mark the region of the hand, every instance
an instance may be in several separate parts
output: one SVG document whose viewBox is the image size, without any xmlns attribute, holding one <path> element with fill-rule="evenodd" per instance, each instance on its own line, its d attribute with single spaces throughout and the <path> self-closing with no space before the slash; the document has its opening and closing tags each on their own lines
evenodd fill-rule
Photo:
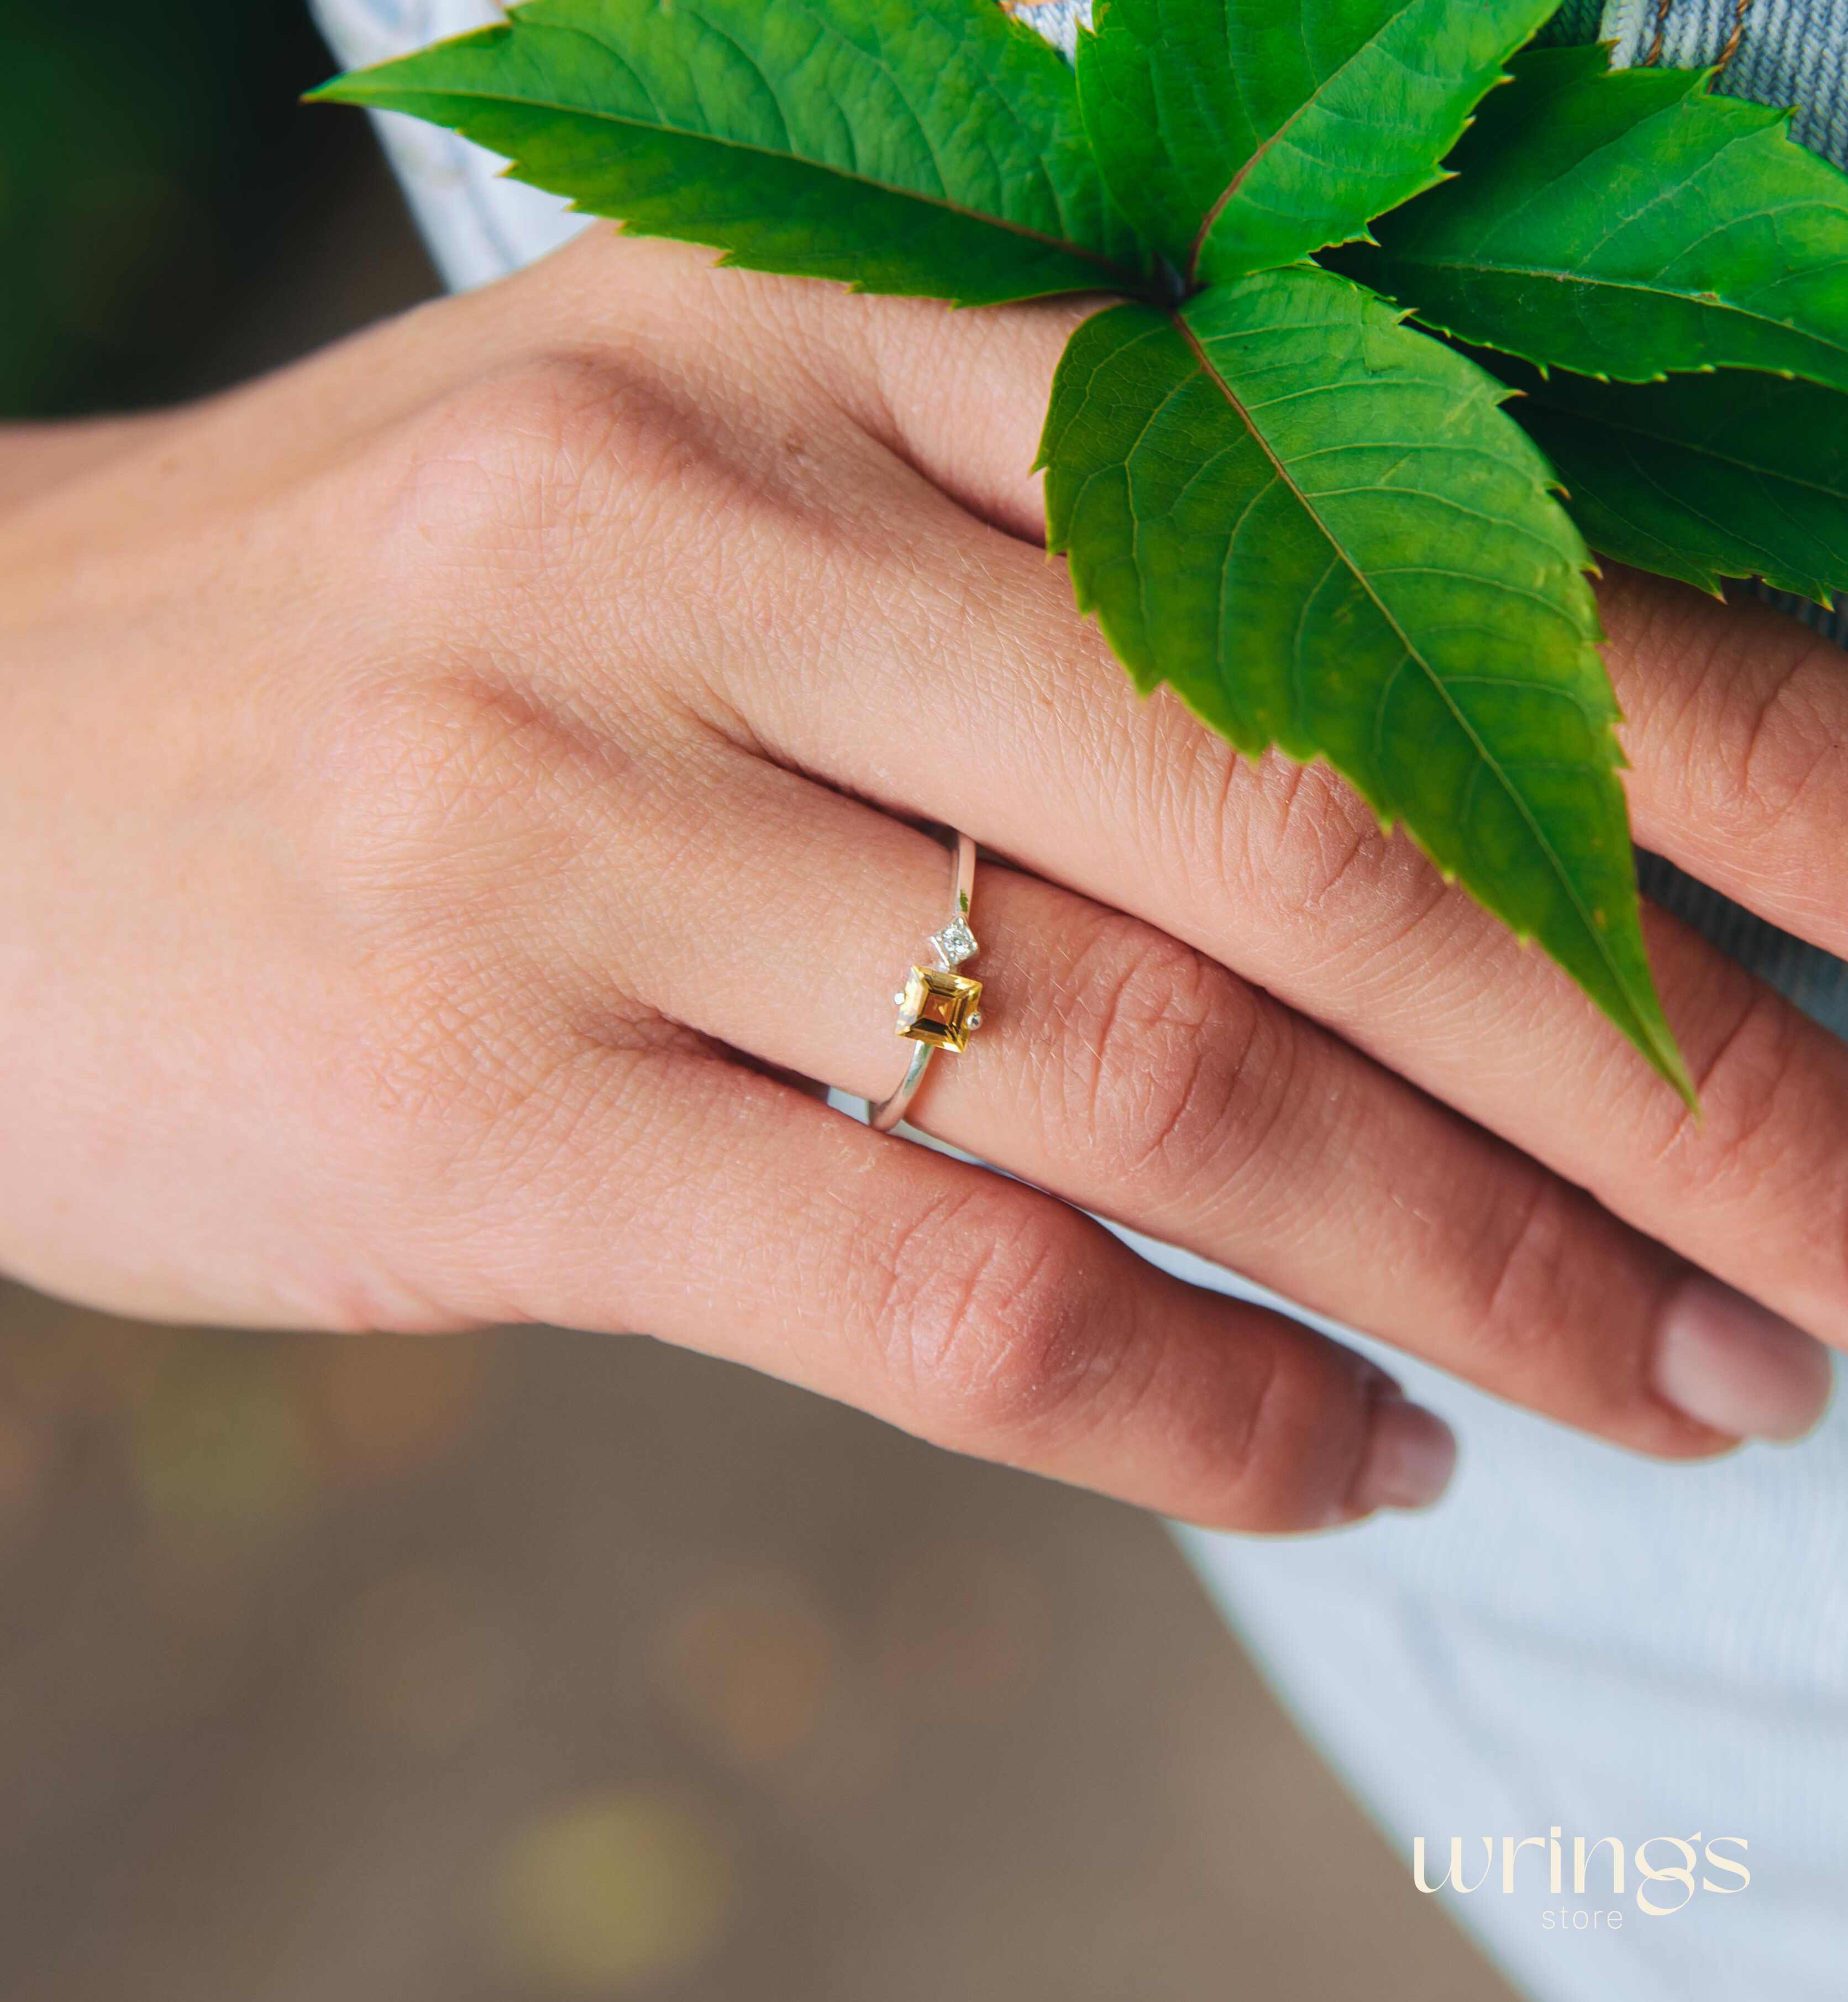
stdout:
<svg viewBox="0 0 1848 2002">
<path fill-rule="evenodd" d="M 814 1386 L 937 1439 L 1212 1523 L 1302 1529 L 1430 1499 L 1448 1472 L 1449 1436 L 1362 1361 L 1291 1322 L 1149 1269 L 1071 1203 L 1194 1248 L 1501 1393 L 1640 1451 L 1679 1459 L 1805 1428 L 1827 1394 L 1826 1341 L 1848 1341 L 1848 1051 L 1677 924 L 1651 917 L 1653 961 L 1707 1107 L 1700 1126 L 1550 965 L 1514 943 L 1320 770 L 1241 762 L 1168 696 L 1135 696 L 1040 549 L 1034 430 L 1073 305 L 965 313 L 712 269 L 704 253 L 596 232 L 517 281 L 424 310 L 216 403 L 113 436 L 0 516 L 0 1261 L 46 1287 L 147 1316 L 417 1331 L 525 1319 L 649 1331 Z M 1794 623 L 1627 580 L 1606 588 L 1639 835 L 1787 928 L 1848 952 L 1848 664 Z M 800 1079 L 883 1097 L 904 1067 L 887 996 L 945 907 L 946 850 L 908 815 L 965 828 L 994 853 L 975 885 L 987 1026 L 926 1079 L 915 1121 L 1020 1181 L 878 1135 L 826 1108 Z"/>
</svg>

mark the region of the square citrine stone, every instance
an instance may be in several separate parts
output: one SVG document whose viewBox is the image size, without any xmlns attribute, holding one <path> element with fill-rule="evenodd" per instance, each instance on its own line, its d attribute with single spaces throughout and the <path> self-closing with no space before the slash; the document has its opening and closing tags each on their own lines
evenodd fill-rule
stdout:
<svg viewBox="0 0 1848 2002">
<path fill-rule="evenodd" d="M 959 1052 L 965 1048 L 971 1031 L 977 1024 L 983 982 L 950 969 L 932 969 L 912 966 L 901 995 L 896 1033 L 901 1037 Z"/>
</svg>

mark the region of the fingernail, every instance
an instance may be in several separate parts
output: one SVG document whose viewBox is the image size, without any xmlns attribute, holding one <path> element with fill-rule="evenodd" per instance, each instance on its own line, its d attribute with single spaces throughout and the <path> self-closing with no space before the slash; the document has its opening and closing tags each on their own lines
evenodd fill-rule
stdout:
<svg viewBox="0 0 1848 2002">
<path fill-rule="evenodd" d="M 1742 1439 L 1789 1442 L 1802 1438 L 1816 1426 L 1829 1402 L 1833 1379 L 1830 1353 L 1814 1338 L 1742 1293 L 1703 1275 L 1691 1275 L 1672 1296 L 1661 1325 L 1654 1366 L 1654 1387 L 1665 1401 L 1703 1425 Z"/>
<path fill-rule="evenodd" d="M 1449 1426 L 1434 1414 L 1395 1393 L 1382 1395 L 1376 1400 L 1362 1463 L 1344 1514 L 1348 1519 L 1383 1508 L 1415 1511 L 1433 1505 L 1449 1484 L 1456 1459 L 1456 1441 Z"/>
</svg>

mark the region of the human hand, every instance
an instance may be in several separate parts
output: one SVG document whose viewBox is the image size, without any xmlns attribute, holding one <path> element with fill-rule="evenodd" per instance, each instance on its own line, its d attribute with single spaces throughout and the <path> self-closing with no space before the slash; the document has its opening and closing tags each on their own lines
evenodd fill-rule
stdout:
<svg viewBox="0 0 1848 2002">
<path fill-rule="evenodd" d="M 420 312 L 215 404 L 123 434 L 119 447 L 0 516 L 1 1263 L 43 1285 L 131 1313 L 413 1331 L 526 1319 L 647 1331 L 804 1382 L 936 1439 L 1201 1520 L 1260 1530 L 1314 1527 L 1431 1498 L 1449 1469 L 1448 1435 L 1363 1362 L 1290 1321 L 1152 1271 L 1069 1203 L 1186 1245 L 1507 1397 L 1641 1451 L 1680 1458 L 1805 1428 L 1827 1393 L 1826 1341 L 1848 1345 L 1848 1051 L 1681 926 L 1651 914 L 1651 957 L 1707 1114 L 1700 1126 L 1551 965 L 1514 943 L 1321 770 L 1240 762 L 1168 696 L 1135 696 L 1041 550 L 1034 429 L 1074 305 L 967 312 L 713 270 L 705 253 L 597 232 L 518 280 Z M 1848 683 L 1837 654 L 1788 621 L 1625 579 L 1604 589 L 1639 837 L 1790 930 L 1848 952 L 1839 843 Z M 975 885 L 986 1024 L 964 1055 L 937 1060 L 912 1117 L 1022 1181 L 891 1141 L 827 1110 L 798 1079 L 883 1097 L 904 1067 L 887 996 L 944 909 L 944 848 L 899 815 L 963 827 L 992 852 Z"/>
</svg>

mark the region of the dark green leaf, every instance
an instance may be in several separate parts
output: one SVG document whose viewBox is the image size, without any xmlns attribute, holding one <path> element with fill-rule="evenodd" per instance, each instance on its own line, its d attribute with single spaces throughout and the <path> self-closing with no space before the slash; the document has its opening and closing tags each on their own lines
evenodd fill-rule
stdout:
<svg viewBox="0 0 1848 2002">
<path fill-rule="evenodd" d="M 1591 546 L 1602 554 L 1718 592 L 1724 579 L 1761 576 L 1779 589 L 1826 602 L 1834 591 L 1848 591 L 1848 396 L 1821 385 L 1744 371 L 1677 377 L 1655 384 L 1605 383 L 1556 370 L 1548 378 L 1515 361 L 1484 355 L 1484 364 L 1525 393 L 1508 408 L 1550 459 L 1567 490 L 1568 508 Z"/>
<path fill-rule="evenodd" d="M 842 281 L 866 291 L 936 296 L 975 305 L 1072 291 L 1138 288 L 1145 261 L 1130 227 L 1109 201 L 1085 140 L 1071 72 L 1050 47 L 984 0 L 533 0 L 497 26 L 335 81 L 317 95 L 413 114 L 455 130 L 513 162 L 512 173 L 640 234 L 678 237 L 725 249 L 730 263 Z"/>
<path fill-rule="evenodd" d="M 1043 445 L 1051 546 L 1069 555 L 1076 594 L 1145 689 L 1166 679 L 1207 722 L 1252 755 L 1273 743 L 1299 760 L 1323 756 L 1516 932 L 1539 940 L 1681 1091 L 1691 1090 L 1647 968 L 1614 730 L 1615 704 L 1596 650 L 1599 633 L 1579 536 L 1548 490 L 1549 468 L 1498 404 L 1506 392 L 1463 356 L 1408 327 L 1379 300 L 1330 274 L 1298 267 L 1204 292 L 1173 318 L 1140 304 L 1114 309 L 1082 326 L 1061 361 Z"/>
<path fill-rule="evenodd" d="M 1515 86 L 1495 93 L 1449 163 L 1459 176 L 1379 224 L 1378 249 L 1358 245 L 1331 254 L 1330 262 L 1414 308 L 1420 319 L 1463 339 L 1585 374 L 1642 382 L 1672 371 L 1732 366 L 1797 375 L 1848 389 L 1848 176 L 1787 138 L 1787 114 L 1708 91 L 1705 74 L 1641 68 L 1609 72 L 1600 49 L 1533 51 L 1516 61 Z"/>
<path fill-rule="evenodd" d="M 1473 106 L 1502 77 L 1502 64 L 1549 16 L 1549 0 L 1104 0 L 1095 35 L 1080 37 L 1077 74 L 1086 124 L 1112 192 L 1180 274 L 1208 283 L 1298 260 L 1318 248 L 1362 235 L 1369 219 L 1438 182 L 1440 162 L 1463 132 Z"/>
</svg>

